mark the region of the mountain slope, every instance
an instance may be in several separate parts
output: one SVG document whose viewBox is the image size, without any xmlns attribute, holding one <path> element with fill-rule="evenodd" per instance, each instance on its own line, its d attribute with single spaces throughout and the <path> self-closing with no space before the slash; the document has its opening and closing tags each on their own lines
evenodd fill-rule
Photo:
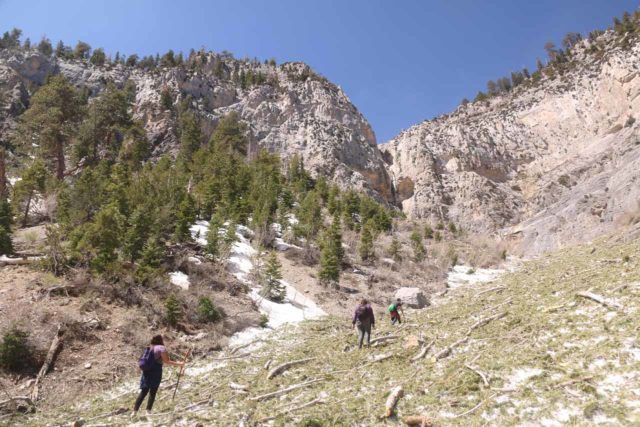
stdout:
<svg viewBox="0 0 640 427">
<path fill-rule="evenodd" d="M 162 105 L 163 91 L 170 99 L 174 109 L 184 99 L 198 113 L 206 136 L 210 135 L 219 117 L 235 110 L 248 125 L 252 153 L 263 147 L 286 158 L 296 154 L 302 155 L 306 166 L 312 173 L 325 175 L 344 188 L 364 189 L 381 199 L 393 201 L 393 190 L 372 129 L 341 89 L 315 73 L 304 63 L 289 63 L 278 66 L 234 59 L 228 54 L 203 53 L 193 57 L 188 65 L 147 70 L 116 64 L 94 65 L 86 61 L 48 57 L 35 50 L 5 49 L 0 54 L 0 125 L 5 139 L 15 123 L 15 117 L 28 106 L 30 95 L 51 75 L 62 73 L 73 85 L 88 87 L 90 97 L 97 95 L 111 81 L 122 87 L 128 79 L 136 84 L 136 98 L 133 106 L 134 118 L 142 122 L 147 132 L 155 157 L 165 153 L 176 154 L 179 149 L 176 114 Z M 248 83 L 237 76 L 260 76 Z"/>
<path fill-rule="evenodd" d="M 559 72 L 551 68 L 546 70 L 541 81 L 536 83 L 531 79 L 508 94 L 460 106 L 455 112 L 414 126 L 382 146 L 404 211 L 412 217 L 449 219 L 469 230 L 483 232 L 503 229 L 504 234 L 521 239 L 528 252 L 538 252 L 575 242 L 584 241 L 611 230 L 624 215 L 637 209 L 640 191 L 637 181 L 640 177 L 640 139 L 636 117 L 640 116 L 640 78 L 637 70 L 640 57 L 640 42 L 632 38 L 626 47 L 612 30 L 595 40 L 579 42 L 572 50 L 570 62 Z"/>
<path fill-rule="evenodd" d="M 519 271 L 502 276 L 493 283 L 457 286 L 445 296 L 435 299 L 431 308 L 407 312 L 405 325 L 393 328 L 380 312 L 374 338 L 391 337 L 370 349 L 358 350 L 348 319 L 331 318 L 307 322 L 272 334 L 264 343 L 228 351 L 210 359 L 199 360 L 187 371 L 176 401 L 161 400 L 152 421 L 165 424 L 256 425 L 298 425 L 302 420 L 317 419 L 321 425 L 402 425 L 397 419 L 381 420 L 388 391 L 401 384 L 406 392 L 397 407 L 397 416 L 423 415 L 440 425 L 633 425 L 640 421 L 637 363 L 640 358 L 640 344 L 637 339 L 640 246 L 637 227 L 624 237 L 611 238 L 524 263 Z M 136 385 L 134 377 L 119 388 L 59 411 L 41 413 L 26 421 L 36 425 L 44 420 L 60 424 L 81 418 L 117 426 L 129 423 L 127 415 L 114 415 L 126 409 L 134 397 Z M 311 359 L 269 380 L 265 367 L 302 359 Z M 605 298 L 608 307 L 577 294 L 588 291 Z M 270 398 L 260 396 L 302 383 L 300 387 Z M 431 346 L 422 359 L 417 357 L 429 342 Z"/>
</svg>

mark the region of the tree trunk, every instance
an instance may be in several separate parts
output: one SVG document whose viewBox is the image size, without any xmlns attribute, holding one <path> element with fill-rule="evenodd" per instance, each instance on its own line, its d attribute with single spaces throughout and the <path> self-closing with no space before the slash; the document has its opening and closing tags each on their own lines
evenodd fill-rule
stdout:
<svg viewBox="0 0 640 427">
<path fill-rule="evenodd" d="M 66 328 L 64 325 L 59 325 L 55 336 L 51 343 L 50 347 L 44 362 L 37 376 L 32 389 L 31 398 L 34 402 L 38 400 L 39 394 L 39 384 L 53 365 L 62 345 Z"/>
<path fill-rule="evenodd" d="M 6 173 L 5 156 L 5 152 L 4 148 L 0 147 L 0 198 L 6 197 L 7 185 Z"/>
<path fill-rule="evenodd" d="M 27 199 L 23 216 L 22 223 L 21 223 L 23 228 L 27 226 L 28 214 L 30 207 L 31 202 L 33 195 L 33 190 L 31 190 Z"/>
<path fill-rule="evenodd" d="M 64 152 L 63 148 L 63 144 L 61 141 L 57 141 L 55 149 L 56 153 L 55 152 L 56 158 L 56 178 L 60 181 L 64 180 L 65 165 Z"/>
</svg>

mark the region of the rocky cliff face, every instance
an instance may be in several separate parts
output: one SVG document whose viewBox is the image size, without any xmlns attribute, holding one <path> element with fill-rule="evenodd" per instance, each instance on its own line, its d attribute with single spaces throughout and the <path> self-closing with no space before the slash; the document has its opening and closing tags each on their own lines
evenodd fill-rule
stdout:
<svg viewBox="0 0 640 427">
<path fill-rule="evenodd" d="M 235 110 L 248 125 L 251 148 L 255 153 L 260 147 L 276 152 L 287 158 L 297 153 L 304 157 L 305 165 L 312 173 L 325 175 L 341 186 L 365 190 L 377 197 L 391 201 L 394 192 L 372 129 L 341 89 L 315 73 L 306 64 L 290 63 L 277 66 L 236 60 L 227 55 L 208 54 L 200 56 L 198 67 L 175 67 L 146 71 L 121 65 L 95 66 L 84 61 L 66 60 L 46 57 L 36 51 L 13 50 L 0 52 L 0 107 L 0 125 L 4 138 L 15 123 L 15 117 L 28 106 L 30 95 L 37 86 L 43 84 L 48 75 L 62 73 L 75 85 L 88 87 L 92 95 L 98 94 L 110 81 L 122 86 L 128 79 L 135 83 L 137 92 L 133 109 L 135 118 L 144 124 L 155 156 L 167 153 L 176 154 L 179 148 L 175 114 L 161 107 L 161 92 L 168 89 L 175 104 L 188 98 L 202 120 L 203 129 L 208 137 L 220 116 Z M 246 87 L 230 77 L 242 73 L 260 73 L 264 82 Z"/>
<path fill-rule="evenodd" d="M 538 83 L 519 86 L 508 95 L 459 107 L 454 113 L 416 125 L 382 146 L 403 210 L 413 217 L 451 220 L 468 230 L 483 232 L 501 231 L 504 235 L 519 238 L 527 252 L 537 252 L 592 238 L 611 229 L 624 220 L 628 213 L 637 210 L 640 197 L 640 137 L 637 120 L 640 116 L 640 77 L 638 73 L 640 45 L 636 42 L 623 49 L 611 31 L 607 32 L 597 41 L 607 49 L 594 53 L 586 40 L 574 48 L 569 69 L 554 78 L 545 77 Z"/>
</svg>

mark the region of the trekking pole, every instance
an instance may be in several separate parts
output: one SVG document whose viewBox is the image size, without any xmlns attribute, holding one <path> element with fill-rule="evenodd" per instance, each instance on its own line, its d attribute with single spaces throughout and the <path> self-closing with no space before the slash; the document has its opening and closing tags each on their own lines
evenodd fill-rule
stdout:
<svg viewBox="0 0 640 427">
<path fill-rule="evenodd" d="M 180 369 L 177 379 L 176 385 L 172 398 L 172 402 L 175 398 L 176 392 L 177 392 L 181 376 L 182 376 L 184 369 L 185 365 L 183 364 Z M 183 361 L 186 365 L 186 362 L 191 353 L 192 348 L 191 350 L 190 348 L 185 354 Z"/>
</svg>

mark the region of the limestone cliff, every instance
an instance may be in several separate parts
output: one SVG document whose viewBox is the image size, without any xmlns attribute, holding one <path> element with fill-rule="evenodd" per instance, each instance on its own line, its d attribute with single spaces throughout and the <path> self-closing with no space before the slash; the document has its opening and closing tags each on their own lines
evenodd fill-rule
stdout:
<svg viewBox="0 0 640 427">
<path fill-rule="evenodd" d="M 413 126 L 382 146 L 403 209 L 409 216 L 453 221 L 468 230 L 483 232 L 501 231 L 505 236 L 518 237 L 528 252 L 536 252 L 591 238 L 610 230 L 630 212 L 637 210 L 640 197 L 640 138 L 636 118 L 640 117 L 640 78 L 638 74 L 640 43 L 634 41 L 624 47 L 610 30 L 594 42 L 584 41 L 574 47 L 570 61 L 562 74 L 544 75 L 540 81 L 530 81 L 505 95 L 461 106 L 453 113 Z M 590 43 L 597 43 L 601 49 L 593 49 Z"/>
<path fill-rule="evenodd" d="M 168 90 L 175 105 L 187 98 L 201 119 L 205 135 L 209 136 L 221 115 L 235 110 L 248 125 L 252 151 L 265 148 L 287 158 L 298 152 L 303 158 L 306 166 L 312 173 L 325 175 L 343 187 L 362 189 L 379 198 L 389 201 L 393 199 L 392 186 L 370 125 L 341 89 L 315 73 L 303 63 L 289 63 L 278 66 L 236 59 L 227 54 L 201 54 L 197 66 L 159 68 L 152 71 L 116 64 L 94 66 L 87 61 L 69 60 L 45 56 L 34 50 L 15 49 L 0 51 L 0 129 L 5 137 L 15 123 L 15 117 L 28 106 L 30 94 L 51 74 L 63 73 L 74 85 L 88 87 L 91 96 L 99 94 L 109 81 L 121 86 L 128 80 L 135 82 L 137 93 L 133 107 L 134 118 L 141 121 L 146 129 L 155 157 L 167 153 L 176 154 L 179 148 L 176 132 L 176 113 L 161 107 L 161 92 Z M 245 73 L 261 74 L 261 81 L 257 84 L 245 85 L 232 78 Z"/>
</svg>

